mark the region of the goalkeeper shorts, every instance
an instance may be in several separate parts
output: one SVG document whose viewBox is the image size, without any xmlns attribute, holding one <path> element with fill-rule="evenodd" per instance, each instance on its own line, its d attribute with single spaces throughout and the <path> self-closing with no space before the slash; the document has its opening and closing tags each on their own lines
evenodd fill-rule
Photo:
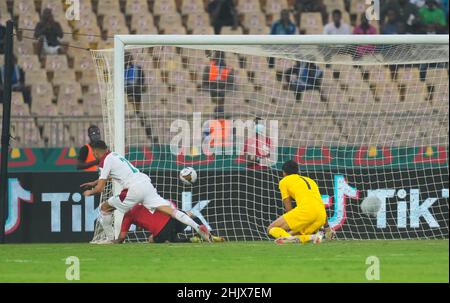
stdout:
<svg viewBox="0 0 450 303">
<path fill-rule="evenodd" d="M 304 235 L 309 235 L 314 233 L 322 227 L 326 222 L 326 212 L 324 207 L 310 207 L 306 208 L 302 207 L 296 207 L 283 215 L 283 217 L 287 223 L 291 231 Z"/>
<path fill-rule="evenodd" d="M 116 195 L 108 199 L 108 204 L 115 208 L 123 213 L 127 212 L 138 203 L 142 203 L 149 211 L 154 212 L 157 207 L 164 206 L 168 206 L 173 208 L 173 205 L 167 200 L 163 198 L 159 195 L 149 179 L 147 180 L 143 180 L 134 184 L 128 188 L 123 190 L 119 195 Z"/>
</svg>

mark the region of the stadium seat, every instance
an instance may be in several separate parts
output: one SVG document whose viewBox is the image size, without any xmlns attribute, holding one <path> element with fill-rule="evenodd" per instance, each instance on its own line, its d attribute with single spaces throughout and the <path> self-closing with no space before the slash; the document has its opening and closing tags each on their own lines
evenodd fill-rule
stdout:
<svg viewBox="0 0 450 303">
<path fill-rule="evenodd" d="M 72 83 L 76 82 L 75 74 L 72 69 L 69 69 L 65 70 L 55 70 L 53 74 L 52 84 L 56 86 L 67 83 Z"/>
<path fill-rule="evenodd" d="M 24 37 L 33 38 L 34 34 L 34 30 L 36 26 L 40 19 L 38 14 L 34 11 L 30 11 L 19 15 L 18 18 L 18 27 L 22 29 L 27 29 L 22 32 L 24 33 Z"/>
<path fill-rule="evenodd" d="M 219 34 L 226 35 L 241 35 L 243 34 L 243 30 L 242 27 L 238 26 L 234 31 L 233 28 L 230 26 L 224 26 L 223 28 L 222 26 L 221 33 Z"/>
<path fill-rule="evenodd" d="M 102 1 L 98 1 L 97 14 L 99 16 L 118 14 L 120 13 L 120 8 L 119 1 L 117 0 L 100 0 Z"/>
<path fill-rule="evenodd" d="M 210 25 L 210 19 L 208 14 L 204 12 L 200 12 L 202 13 L 192 13 L 188 14 L 186 24 L 188 30 L 192 31 L 198 29 L 204 28 L 208 28 Z"/>
<path fill-rule="evenodd" d="M 129 34 L 129 31 L 125 21 L 124 15 L 122 13 L 118 12 L 119 13 L 115 13 L 109 14 L 104 16 L 102 27 L 107 33 L 108 36 L 112 33 L 117 34 Z"/>
<path fill-rule="evenodd" d="M 17 58 L 18 62 L 18 64 L 22 67 L 25 72 L 29 70 L 36 70 L 41 69 L 41 64 L 37 56 L 35 55 L 22 55 Z"/>
<path fill-rule="evenodd" d="M 263 27 L 267 26 L 266 23 L 266 18 L 264 14 L 260 12 L 251 12 L 253 13 L 249 13 L 243 14 L 243 17 L 242 24 L 246 30 L 247 29 L 257 27 Z"/>
<path fill-rule="evenodd" d="M 45 69 L 39 69 L 41 68 L 37 69 L 27 70 L 25 75 L 26 83 L 29 84 L 33 85 L 48 81 L 47 78 L 47 74 Z"/>
<path fill-rule="evenodd" d="M 250 27 L 249 30 L 248 34 L 251 35 L 266 35 L 270 33 L 270 27 L 266 26 L 260 26 L 258 27 Z"/>
<path fill-rule="evenodd" d="M 322 17 L 321 13 L 315 12 L 317 13 L 302 13 L 301 15 L 300 28 L 301 31 L 305 31 L 306 34 L 322 34 L 323 32 L 323 26 Z"/>
<path fill-rule="evenodd" d="M 158 28 L 161 30 L 162 30 L 168 27 L 175 26 L 182 26 L 181 16 L 177 13 L 172 13 L 174 14 L 167 14 L 160 16 L 158 24 Z"/>
<path fill-rule="evenodd" d="M 255 12 L 261 12 L 260 4 L 258 0 L 239 0 L 236 8 L 239 14 Z"/>
<path fill-rule="evenodd" d="M 88 11 L 82 11 L 80 14 L 80 20 L 78 20 L 72 23 L 74 27 L 74 28 L 79 30 L 84 28 L 88 28 L 97 27 L 97 18 L 95 14 L 91 11 L 87 10 Z"/>
<path fill-rule="evenodd" d="M 209 26 L 198 27 L 194 27 L 193 31 L 192 29 L 192 34 L 197 35 L 214 35 L 214 29 L 213 27 L 208 25 Z"/>
<path fill-rule="evenodd" d="M 155 16 L 159 16 L 163 15 L 176 13 L 176 5 L 174 0 L 167 0 L 163 1 L 154 1 L 153 8 L 153 15 Z"/>
<path fill-rule="evenodd" d="M 187 32 L 185 27 L 181 25 L 170 25 L 172 26 L 165 27 L 162 31 L 163 34 L 166 35 L 186 35 L 187 33 Z"/>
<path fill-rule="evenodd" d="M 41 7 L 41 13 L 47 8 L 51 9 L 54 16 L 57 18 L 56 16 L 60 15 L 61 16 L 65 16 L 65 12 L 64 7 L 62 1 L 46 0 L 42 0 Z"/>
<path fill-rule="evenodd" d="M 365 13 L 368 7 L 365 0 L 352 0 L 350 6 L 350 14 L 359 15 Z"/>
<path fill-rule="evenodd" d="M 183 0 L 182 2 L 181 9 L 181 13 L 182 15 L 186 15 L 196 13 L 204 13 L 205 11 L 204 3 L 203 0 Z"/>
<path fill-rule="evenodd" d="M 58 103 L 61 98 L 65 99 L 70 98 L 74 98 L 70 100 L 78 100 L 82 98 L 82 92 L 81 87 L 79 83 L 75 82 L 76 83 L 63 83 L 59 86 L 58 93 Z"/>
<path fill-rule="evenodd" d="M 13 3 L 13 13 L 15 17 L 18 16 L 22 16 L 27 15 L 33 13 L 33 15 L 36 11 L 36 9 L 34 1 L 24 0 L 15 0 Z"/>
<path fill-rule="evenodd" d="M 145 12 L 149 14 L 149 10 L 148 3 L 146 0 L 127 0 L 125 6 L 125 14 L 129 16 L 140 15 L 142 16 Z"/>
<path fill-rule="evenodd" d="M 136 32 L 145 33 L 146 30 L 150 30 L 153 33 L 157 32 L 156 26 L 155 26 L 153 17 L 150 13 L 145 11 L 146 12 L 141 12 L 137 14 L 132 15 L 131 20 L 131 30 Z"/>
<path fill-rule="evenodd" d="M 287 0 L 266 0 L 264 7 L 264 11 L 266 15 L 279 15 L 282 9 L 288 9 L 288 4 Z"/>
<path fill-rule="evenodd" d="M 68 63 L 67 56 L 65 55 L 51 55 L 47 56 L 46 55 L 46 60 L 45 67 L 47 71 L 63 70 L 67 70 L 68 68 Z"/>
<path fill-rule="evenodd" d="M 343 14 L 345 11 L 345 7 L 344 0 L 323 0 L 324 4 L 326 7 L 328 13 L 331 14 L 332 12 L 333 11 L 337 9 L 341 11 Z M 353 1 L 355 0 L 351 0 Z"/>
<path fill-rule="evenodd" d="M 14 52 L 16 56 L 21 55 L 19 56 L 26 55 L 30 55 L 34 54 L 34 40 L 30 39 L 22 39 L 22 41 L 19 41 L 15 40 L 13 45 L 14 47 Z"/>
</svg>

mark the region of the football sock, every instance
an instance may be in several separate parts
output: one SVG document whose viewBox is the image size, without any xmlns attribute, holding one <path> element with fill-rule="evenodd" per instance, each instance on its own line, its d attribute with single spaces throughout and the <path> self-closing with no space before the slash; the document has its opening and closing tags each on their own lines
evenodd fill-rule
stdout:
<svg viewBox="0 0 450 303">
<path fill-rule="evenodd" d="M 285 237 L 289 237 L 291 236 L 288 232 L 283 229 L 279 227 L 274 227 L 270 229 L 269 232 L 270 235 L 275 238 Z"/>
<path fill-rule="evenodd" d="M 198 231 L 199 227 L 199 225 L 187 215 L 183 212 L 176 209 L 175 209 L 172 214 L 172 217 L 186 225 L 190 226 L 196 231 Z"/>
</svg>

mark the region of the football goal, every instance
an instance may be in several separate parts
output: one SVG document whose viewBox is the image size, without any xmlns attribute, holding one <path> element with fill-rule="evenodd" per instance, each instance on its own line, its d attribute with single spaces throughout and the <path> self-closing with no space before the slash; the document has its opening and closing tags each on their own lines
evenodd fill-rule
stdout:
<svg viewBox="0 0 450 303">
<path fill-rule="evenodd" d="M 92 51 L 97 71 L 101 95 L 105 137 L 111 149 L 125 155 L 137 168 L 150 175 L 153 183 L 162 196 L 175 202 L 180 209 L 191 212 L 216 234 L 232 241 L 268 240 L 267 226 L 284 212 L 278 185 L 282 176 L 281 165 L 288 160 L 294 160 L 300 164 L 300 173 L 313 179 L 318 183 L 328 215 L 328 225 L 337 232 L 337 239 L 383 239 L 448 238 L 449 196 L 448 184 L 449 60 L 449 37 L 438 35 L 267 36 L 263 35 L 116 35 L 113 49 Z M 370 194 L 379 198 L 381 204 L 376 214 L 370 216 L 360 208 L 361 201 Z M 193 167 L 199 177 L 194 185 L 186 185 L 179 180 L 179 171 L 186 167 Z M 136 230 L 129 233 L 129 241 L 146 241 L 147 232 Z M 113 185 L 103 195 L 103 200 L 120 189 Z M 115 226 L 116 232 L 122 218 L 116 214 Z M 97 228 L 96 238 L 101 234 Z"/>
</svg>

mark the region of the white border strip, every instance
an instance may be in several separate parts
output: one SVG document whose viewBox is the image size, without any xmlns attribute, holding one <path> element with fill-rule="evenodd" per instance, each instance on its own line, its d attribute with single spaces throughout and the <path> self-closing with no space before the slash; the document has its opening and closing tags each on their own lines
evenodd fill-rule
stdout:
<svg viewBox="0 0 450 303">
<path fill-rule="evenodd" d="M 126 45 L 259 45 L 276 44 L 285 45 L 294 44 L 313 45 L 336 44 L 340 45 L 357 44 L 449 44 L 449 35 L 116 35 L 114 38 Z"/>
</svg>

